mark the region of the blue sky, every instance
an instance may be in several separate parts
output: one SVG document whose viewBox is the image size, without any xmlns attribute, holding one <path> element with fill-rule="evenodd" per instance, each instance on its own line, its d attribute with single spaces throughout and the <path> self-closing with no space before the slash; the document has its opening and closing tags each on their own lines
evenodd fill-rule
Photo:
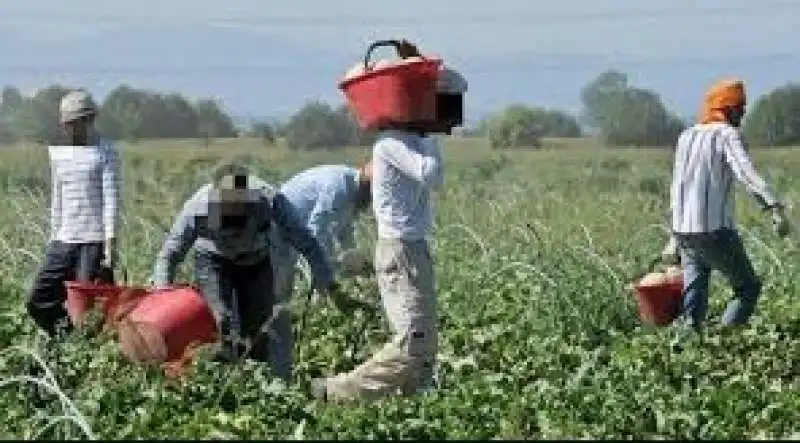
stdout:
<svg viewBox="0 0 800 443">
<path fill-rule="evenodd" d="M 498 83 L 509 82 L 508 71 L 500 75 L 500 70 L 513 70 L 516 58 L 528 60 L 558 58 L 545 77 L 537 76 L 535 82 L 559 83 L 562 71 L 573 69 L 562 60 L 567 56 L 591 57 L 631 67 L 647 65 L 650 73 L 664 66 L 665 77 L 631 75 L 645 86 L 672 88 L 679 95 L 683 80 L 694 95 L 714 76 L 736 74 L 729 66 L 746 66 L 754 78 L 747 78 L 756 94 L 778 85 L 777 71 L 793 65 L 768 65 L 800 58 L 800 39 L 795 25 L 800 14 L 800 0 L 695 0 L 673 0 L 662 4 L 631 0 L 590 1 L 586 0 L 506 0 L 482 1 L 406 0 L 395 2 L 355 0 L 324 1 L 320 0 L 269 1 L 243 0 L 139 0 L 135 2 L 114 0 L 23 0 L 0 0 L 0 30 L 67 53 L 70 40 L 90 41 L 94 35 L 113 40 L 114 30 L 120 27 L 217 26 L 239 29 L 342 60 L 359 57 L 368 41 L 393 35 L 404 35 L 422 43 L 424 49 L 439 53 L 456 66 L 469 66 L 481 71 L 477 102 L 480 107 L 495 106 L 492 96 L 513 97 L 506 84 L 493 93 L 492 78 Z M 676 78 L 665 71 L 687 69 L 700 62 L 725 64 L 718 72 L 709 69 L 706 78 L 692 80 Z M 575 107 L 575 98 L 554 99 L 556 106 Z M 209 52 L 231 52 L 236 48 L 208 47 Z M 15 49 L 0 42 L 0 53 L 7 54 Z M 14 67 L 0 62 L 0 76 Z M 798 70 L 778 73 L 788 81 Z M 161 60 L 156 56 L 144 65 L 156 66 Z M 522 72 L 511 81 L 525 81 Z M 37 63 L 48 65 L 44 58 L 29 67 L 34 70 Z M 547 89 L 551 84 L 529 86 Z M 486 73 L 498 71 L 497 77 Z M 209 92 L 217 86 L 208 84 Z M 478 59 L 480 65 L 469 65 Z M 289 63 L 305 63 L 301 59 Z"/>
</svg>

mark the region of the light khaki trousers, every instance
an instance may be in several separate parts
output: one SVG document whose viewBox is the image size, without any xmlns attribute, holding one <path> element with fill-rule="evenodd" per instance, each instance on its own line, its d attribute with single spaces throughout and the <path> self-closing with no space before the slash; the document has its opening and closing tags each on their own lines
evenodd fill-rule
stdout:
<svg viewBox="0 0 800 443">
<path fill-rule="evenodd" d="M 428 244 L 425 240 L 407 241 L 388 239 L 379 239 L 376 245 L 375 258 L 375 269 L 384 308 L 392 330 L 393 339 L 368 360 L 351 371 L 327 378 L 327 394 L 330 399 L 361 398 L 372 399 L 399 393 L 409 395 L 431 387 L 433 383 L 434 369 L 438 347 L 437 308 L 433 262 Z"/>
</svg>

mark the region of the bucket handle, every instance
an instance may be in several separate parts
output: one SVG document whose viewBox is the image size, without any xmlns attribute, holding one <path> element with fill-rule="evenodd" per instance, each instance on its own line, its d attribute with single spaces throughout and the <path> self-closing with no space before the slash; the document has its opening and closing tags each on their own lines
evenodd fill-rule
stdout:
<svg viewBox="0 0 800 443">
<path fill-rule="evenodd" d="M 397 54 L 401 59 L 405 59 L 416 56 L 425 58 L 419 52 L 415 45 L 412 44 L 406 40 L 387 39 L 385 40 L 379 40 L 374 42 L 367 48 L 364 60 L 364 67 L 365 71 L 370 70 L 369 64 L 372 53 L 376 48 L 390 46 L 394 47 Z"/>
</svg>

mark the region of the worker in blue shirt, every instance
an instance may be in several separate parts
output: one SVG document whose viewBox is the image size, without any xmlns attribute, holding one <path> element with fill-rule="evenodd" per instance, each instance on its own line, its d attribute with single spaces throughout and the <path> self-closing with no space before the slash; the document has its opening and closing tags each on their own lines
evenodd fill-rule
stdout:
<svg viewBox="0 0 800 443">
<path fill-rule="evenodd" d="M 252 348 L 249 357 L 257 361 L 268 362 L 268 340 L 261 330 L 271 317 L 274 304 L 274 279 L 272 261 L 272 239 L 277 231 L 286 243 L 299 250 L 312 269 L 315 287 L 341 307 L 346 308 L 343 295 L 338 289 L 333 272 L 320 245 L 294 213 L 292 206 L 283 195 L 258 177 L 253 175 L 241 164 L 235 162 L 221 166 L 215 174 L 214 181 L 202 187 L 186 202 L 178 215 L 158 255 L 150 283 L 155 287 L 168 286 L 174 282 L 178 266 L 191 248 L 195 247 L 195 279 L 213 311 L 221 332 L 220 347 L 214 359 L 221 361 L 238 361 L 240 352 L 238 336 L 250 340 Z M 235 331 L 236 323 L 242 331 Z"/>
<path fill-rule="evenodd" d="M 348 268 L 373 269 L 364 257 L 360 266 L 353 265 L 353 261 L 360 261 L 355 253 L 354 222 L 359 213 L 368 208 L 371 201 L 371 188 L 372 166 L 370 161 L 357 168 L 341 165 L 320 165 L 301 172 L 292 177 L 281 186 L 280 191 L 291 205 L 296 215 L 320 245 L 335 272 L 340 274 L 353 270 Z M 292 334 L 292 324 L 290 312 L 282 308 L 276 315 L 272 324 L 273 328 L 269 336 L 270 364 L 279 377 L 289 379 L 292 369 L 294 340 Z M 284 304 L 289 302 L 294 288 L 297 252 L 281 235 L 274 240 L 273 265 L 274 269 L 276 304 Z"/>
</svg>

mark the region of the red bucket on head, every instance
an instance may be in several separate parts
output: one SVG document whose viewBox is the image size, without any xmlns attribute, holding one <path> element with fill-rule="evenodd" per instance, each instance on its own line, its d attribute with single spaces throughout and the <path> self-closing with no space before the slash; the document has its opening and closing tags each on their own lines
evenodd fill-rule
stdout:
<svg viewBox="0 0 800 443">
<path fill-rule="evenodd" d="M 662 326 L 672 323 L 677 317 L 680 311 L 683 298 L 683 279 L 681 277 L 671 279 L 659 285 L 646 285 L 636 284 L 634 287 L 640 318 L 644 324 L 648 324 Z"/>
<path fill-rule="evenodd" d="M 374 69 L 369 66 L 369 59 L 373 50 L 382 46 L 393 46 L 399 51 L 400 42 L 392 40 L 374 42 L 368 49 L 364 61 L 364 73 L 341 81 L 338 87 L 343 91 L 348 103 L 362 129 L 375 129 L 385 124 L 404 122 L 423 122 L 436 120 L 436 102 L 437 80 L 442 60 L 421 58 L 413 60 L 406 60 L 389 67 Z"/>
<path fill-rule="evenodd" d="M 65 283 L 67 295 L 66 303 L 66 308 L 71 321 L 76 326 L 80 326 L 88 312 L 95 307 L 97 302 L 101 302 L 101 308 L 106 318 L 109 319 L 109 314 L 114 307 L 120 294 L 130 288 L 106 283 L 97 283 L 69 281 Z"/>
<path fill-rule="evenodd" d="M 131 360 L 139 362 L 162 363 L 181 359 L 189 345 L 212 343 L 217 340 L 217 325 L 211 310 L 204 298 L 195 288 L 188 286 L 181 286 L 150 292 L 139 300 L 135 307 L 119 324 L 119 339 L 122 353 Z"/>
</svg>

